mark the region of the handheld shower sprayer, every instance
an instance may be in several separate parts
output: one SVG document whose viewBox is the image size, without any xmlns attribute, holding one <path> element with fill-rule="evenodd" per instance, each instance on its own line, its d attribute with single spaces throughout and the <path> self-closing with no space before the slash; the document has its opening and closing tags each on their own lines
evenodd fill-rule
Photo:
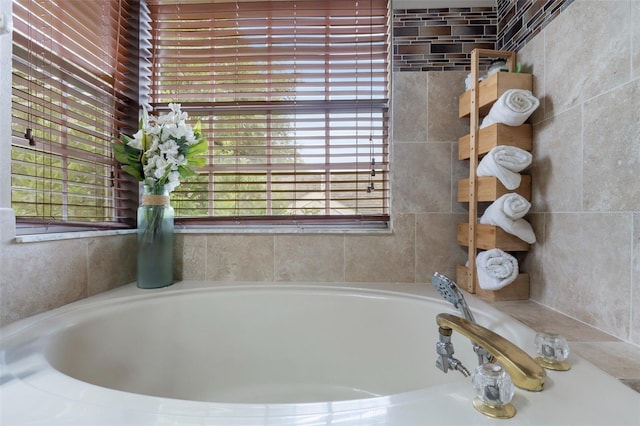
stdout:
<svg viewBox="0 0 640 426">
<path fill-rule="evenodd" d="M 466 302 L 462 293 L 456 283 L 451 280 L 447 277 L 437 272 L 435 272 L 432 277 L 432 283 L 434 287 L 444 299 L 454 305 L 458 309 L 459 309 L 466 320 L 473 322 L 476 322 Z"/>
</svg>

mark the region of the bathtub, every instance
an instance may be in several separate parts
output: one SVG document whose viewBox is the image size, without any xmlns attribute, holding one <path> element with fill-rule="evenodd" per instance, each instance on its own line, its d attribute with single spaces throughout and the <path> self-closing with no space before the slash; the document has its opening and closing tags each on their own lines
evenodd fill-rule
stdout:
<svg viewBox="0 0 640 426">
<path fill-rule="evenodd" d="M 3 327 L 1 338 L 0 423 L 4 426 L 30 424 L 65 425 L 430 425 L 495 424 L 496 420 L 484 417 L 472 407 L 473 390 L 469 379 L 458 373 L 444 374 L 435 367 L 436 315 L 441 312 L 457 313 L 453 307 L 440 299 L 429 284 L 358 284 L 357 288 L 344 285 L 182 282 L 162 290 L 141 290 L 130 285 Z M 538 425 L 573 424 L 640 425 L 640 396 L 584 360 L 571 355 L 572 370 L 565 372 L 549 372 L 543 392 L 517 391 L 513 400 L 517 415 L 504 423 Z M 477 321 L 534 354 L 533 341 L 535 332 L 469 295 L 468 299 Z M 453 333 L 456 356 L 471 370 L 477 362 L 468 340 Z"/>
</svg>

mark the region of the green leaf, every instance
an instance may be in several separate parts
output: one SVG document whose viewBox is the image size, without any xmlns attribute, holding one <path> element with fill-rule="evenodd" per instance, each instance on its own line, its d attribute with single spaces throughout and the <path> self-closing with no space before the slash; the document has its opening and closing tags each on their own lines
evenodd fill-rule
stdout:
<svg viewBox="0 0 640 426">
<path fill-rule="evenodd" d="M 123 144 L 117 142 L 113 142 L 115 143 L 112 143 L 112 148 L 114 152 L 124 152 L 124 149 Z"/>
<path fill-rule="evenodd" d="M 195 168 L 202 167 L 206 165 L 206 158 L 204 157 L 195 157 L 197 158 L 193 158 L 189 159 L 189 164 L 193 166 Z"/>
<path fill-rule="evenodd" d="M 123 164 L 129 164 L 130 160 L 128 155 L 125 150 L 124 145 L 123 145 L 119 143 L 114 143 L 113 142 L 112 147 L 114 153 L 114 157 L 115 157 L 117 161 Z"/>
<path fill-rule="evenodd" d="M 201 139 L 201 140 L 194 144 L 189 146 L 188 156 L 194 156 L 201 155 L 207 153 L 208 145 L 207 141 L 205 139 Z"/>
<path fill-rule="evenodd" d="M 124 151 L 126 152 L 128 159 L 127 164 L 141 163 L 142 153 L 142 151 L 136 148 L 132 147 L 128 145 L 124 145 Z"/>
<path fill-rule="evenodd" d="M 193 176 L 197 175 L 197 174 L 193 168 L 187 165 L 182 165 L 178 166 L 178 171 L 181 177 L 186 177 Z"/>
<path fill-rule="evenodd" d="M 144 179 L 142 175 L 142 167 L 140 167 L 140 170 L 134 166 L 130 165 L 126 164 L 128 165 L 123 165 L 122 169 L 131 175 L 139 181 L 145 180 Z"/>
<path fill-rule="evenodd" d="M 114 150 L 114 155 L 116 159 L 118 162 L 123 164 L 124 165 L 128 165 L 129 163 L 129 159 L 127 155 L 122 151 L 120 151 Z"/>
</svg>

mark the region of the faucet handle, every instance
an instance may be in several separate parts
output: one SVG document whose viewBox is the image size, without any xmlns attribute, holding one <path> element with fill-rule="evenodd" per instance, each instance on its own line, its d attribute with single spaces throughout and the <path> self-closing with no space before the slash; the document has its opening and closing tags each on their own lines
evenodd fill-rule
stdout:
<svg viewBox="0 0 640 426">
<path fill-rule="evenodd" d="M 535 359 L 542 367 L 553 370 L 562 371 L 566 371 L 572 367 L 566 360 L 568 357 L 570 352 L 568 344 L 564 338 L 559 334 L 548 332 L 541 332 L 536 334 L 534 342 L 536 346 L 537 352 L 540 356 Z"/>
<path fill-rule="evenodd" d="M 500 364 L 487 363 L 479 366 L 475 369 L 472 380 L 474 389 L 476 396 L 473 401 L 474 407 L 483 414 L 495 418 L 510 418 L 514 416 L 516 412 L 515 407 L 510 403 L 516 390 L 510 376 Z"/>
</svg>

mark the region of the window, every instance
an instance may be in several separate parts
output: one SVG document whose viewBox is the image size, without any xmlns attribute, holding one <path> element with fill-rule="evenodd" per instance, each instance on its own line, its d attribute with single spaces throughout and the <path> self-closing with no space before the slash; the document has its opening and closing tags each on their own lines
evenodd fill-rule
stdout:
<svg viewBox="0 0 640 426">
<path fill-rule="evenodd" d="M 275 223 L 344 221 L 352 223 L 365 221 L 386 222 L 389 216 L 388 145 L 388 0 L 213 1 L 189 0 L 147 0 L 150 12 L 151 78 L 149 101 L 156 115 L 171 102 L 180 103 L 194 121 L 199 119 L 209 140 L 209 163 L 197 178 L 183 182 L 171 196 L 176 216 L 181 223 L 260 222 Z"/>
<path fill-rule="evenodd" d="M 139 2 L 131 0 L 93 0 L 89 2 L 73 0 L 13 0 L 12 140 L 12 204 L 20 228 L 33 227 L 29 232 L 72 229 L 76 226 L 96 228 L 131 226 L 135 221 L 137 184 L 118 172 L 111 154 L 111 144 L 118 133 L 134 131 L 137 126 L 138 107 Z"/>
</svg>

